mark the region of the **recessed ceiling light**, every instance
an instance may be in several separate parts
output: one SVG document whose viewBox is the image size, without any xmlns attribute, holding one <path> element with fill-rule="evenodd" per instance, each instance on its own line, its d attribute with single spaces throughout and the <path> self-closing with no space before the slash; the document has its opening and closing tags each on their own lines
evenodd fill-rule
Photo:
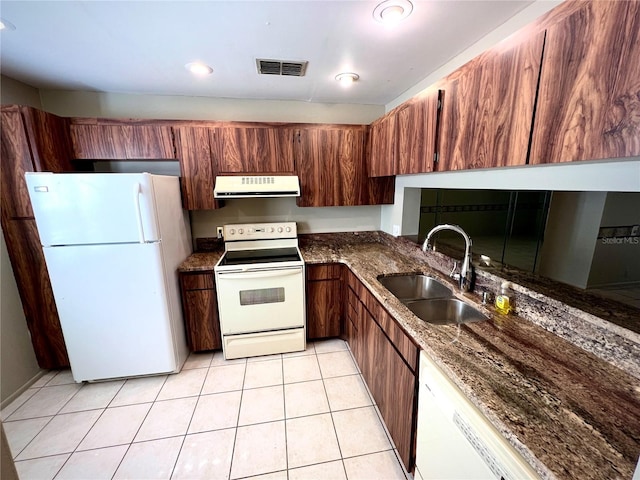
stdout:
<svg viewBox="0 0 640 480">
<path fill-rule="evenodd" d="M 359 79 L 359 75 L 355 73 L 349 72 L 345 72 L 337 75 L 336 75 L 335 79 L 340 82 L 341 86 L 347 87 L 349 86 Z"/>
<path fill-rule="evenodd" d="M 209 66 L 201 62 L 195 61 L 197 62 L 192 62 L 185 64 L 185 68 L 193 74 L 195 75 L 202 76 L 208 75 L 212 73 L 213 69 Z"/>
<path fill-rule="evenodd" d="M 386 0 L 378 5 L 374 10 L 373 15 L 374 19 L 379 22 L 387 25 L 396 24 L 410 15 L 413 9 L 412 3 L 408 0 Z"/>
<path fill-rule="evenodd" d="M 9 31 L 10 30 L 15 30 L 16 27 L 10 22 L 2 18 L 0 18 L 0 30 L 5 30 Z"/>
</svg>

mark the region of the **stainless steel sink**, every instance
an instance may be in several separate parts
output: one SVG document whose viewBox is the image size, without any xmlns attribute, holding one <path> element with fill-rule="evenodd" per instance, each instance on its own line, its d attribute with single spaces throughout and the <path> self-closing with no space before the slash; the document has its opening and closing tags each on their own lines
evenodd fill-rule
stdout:
<svg viewBox="0 0 640 480">
<path fill-rule="evenodd" d="M 425 275 L 417 274 L 380 277 L 378 279 L 382 285 L 401 301 L 405 302 L 422 299 L 442 298 L 451 297 L 452 293 L 451 289 L 434 278 Z"/>
<path fill-rule="evenodd" d="M 407 307 L 418 317 L 424 321 L 429 323 L 438 325 L 468 323 L 488 320 L 488 317 L 471 306 L 464 302 L 456 298 L 443 298 L 439 299 L 435 299 L 406 302 Z"/>
<path fill-rule="evenodd" d="M 467 323 L 488 320 L 487 316 L 470 305 L 454 297 L 451 289 L 447 286 L 434 278 L 420 274 L 408 274 L 404 275 L 378 277 L 379 282 L 404 304 L 419 318 L 428 323 L 439 325 Z"/>
</svg>

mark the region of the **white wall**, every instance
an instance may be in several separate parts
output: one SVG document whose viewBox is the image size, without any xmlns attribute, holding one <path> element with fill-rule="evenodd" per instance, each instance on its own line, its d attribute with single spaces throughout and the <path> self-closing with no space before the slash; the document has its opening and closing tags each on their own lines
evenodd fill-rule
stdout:
<svg viewBox="0 0 640 480">
<path fill-rule="evenodd" d="M 157 95 L 137 95 L 95 92 L 75 91 L 41 90 L 42 105 L 45 110 L 63 116 L 76 116 L 118 118 L 135 118 L 231 121 L 282 122 L 357 124 L 367 124 L 384 114 L 384 107 L 379 105 L 325 104 L 296 101 L 259 100 Z"/>
<path fill-rule="evenodd" d="M 191 211 L 192 229 L 193 237 L 216 237 L 216 227 L 233 223 L 283 221 L 296 221 L 299 233 L 311 233 L 379 230 L 380 206 L 370 206 L 327 208 L 297 207 L 294 198 L 273 198 L 271 199 L 243 199 L 227 200 L 224 208 L 210 211 Z"/>
<path fill-rule="evenodd" d="M 540 259 L 539 274 L 583 289 L 587 287 L 588 280 L 607 194 L 606 192 L 553 192 L 551 201 Z"/>
<path fill-rule="evenodd" d="M 29 383 L 40 371 L 33 349 L 22 306 L 3 235 L 0 239 L 1 248 L 0 259 L 1 289 L 0 294 L 0 401 L 4 401 L 13 396 Z"/>
<path fill-rule="evenodd" d="M 42 106 L 38 89 L 25 84 L 0 74 L 0 104 L 4 105 L 13 104 L 18 104 L 31 106 L 37 108 L 42 108 Z"/>
<path fill-rule="evenodd" d="M 28 331 L 24 314 L 3 235 L 0 239 L 0 346 L 0 402 L 11 398 L 30 382 L 40 371 L 35 356 Z M 0 99 L 2 104 L 22 104 L 41 108 L 37 89 L 26 85 L 4 76 L 0 76 Z"/>
<path fill-rule="evenodd" d="M 640 282 L 640 236 L 626 239 L 621 238 L 621 243 L 609 243 L 598 240 L 595 246 L 592 264 L 588 280 L 588 287 L 598 287 L 610 285 L 619 285 Z M 620 227 L 636 225 L 640 225 L 640 193 L 612 192 L 607 194 L 602 217 L 599 227 Z"/>
</svg>

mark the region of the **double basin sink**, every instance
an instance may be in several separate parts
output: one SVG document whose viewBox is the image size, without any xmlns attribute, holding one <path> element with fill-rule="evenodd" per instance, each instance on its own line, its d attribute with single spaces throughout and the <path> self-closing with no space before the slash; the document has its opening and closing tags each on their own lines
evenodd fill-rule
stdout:
<svg viewBox="0 0 640 480">
<path fill-rule="evenodd" d="M 393 276 L 378 276 L 378 281 L 403 303 L 419 318 L 428 323 L 439 325 L 457 324 L 475 322 L 487 320 L 487 316 L 468 304 L 454 297 L 451 289 L 447 286 L 432 277 L 420 274 L 409 274 Z"/>
</svg>

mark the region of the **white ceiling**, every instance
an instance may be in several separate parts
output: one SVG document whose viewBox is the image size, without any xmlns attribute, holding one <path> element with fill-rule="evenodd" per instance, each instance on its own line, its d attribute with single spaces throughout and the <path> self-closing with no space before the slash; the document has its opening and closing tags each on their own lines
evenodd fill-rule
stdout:
<svg viewBox="0 0 640 480">
<path fill-rule="evenodd" d="M 373 20 L 372 13 L 378 2 L 365 0 L 209 1 L 2 1 L 0 5 L 0 16 L 14 25 L 16 30 L 1 32 L 1 73 L 37 88 L 110 92 L 259 99 L 299 100 L 311 102 L 385 105 L 531 3 L 517 0 L 413 0 L 413 14 L 391 29 Z M 255 58 L 310 61 L 304 77 L 265 76 L 257 74 Z M 184 67 L 185 63 L 200 59 L 214 69 L 213 74 L 203 78 L 194 77 Z M 360 74 L 360 80 L 348 89 L 341 87 L 333 77 L 345 70 Z"/>
</svg>

